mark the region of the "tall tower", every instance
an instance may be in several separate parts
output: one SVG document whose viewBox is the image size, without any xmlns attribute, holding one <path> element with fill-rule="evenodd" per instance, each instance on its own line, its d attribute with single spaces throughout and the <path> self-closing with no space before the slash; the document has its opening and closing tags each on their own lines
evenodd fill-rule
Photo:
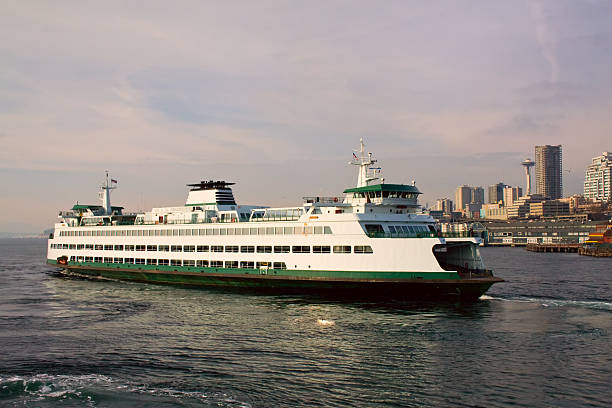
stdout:
<svg viewBox="0 0 612 408">
<path fill-rule="evenodd" d="M 522 162 L 521 161 L 521 165 L 524 167 L 526 174 L 526 196 L 530 196 L 531 194 L 531 169 L 535 164 L 529 157 Z"/>
<path fill-rule="evenodd" d="M 542 146 L 535 146 L 536 180 L 536 192 L 550 199 L 557 199 L 562 197 L 562 149 L 561 145 L 552 146 L 550 145 L 544 145 Z"/>
</svg>

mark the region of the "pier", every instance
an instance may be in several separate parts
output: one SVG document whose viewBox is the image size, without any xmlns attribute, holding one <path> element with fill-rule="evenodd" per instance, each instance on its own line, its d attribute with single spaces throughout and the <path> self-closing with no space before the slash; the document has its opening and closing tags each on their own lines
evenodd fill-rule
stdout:
<svg viewBox="0 0 612 408">
<path fill-rule="evenodd" d="M 534 243 L 529 243 L 526 247 L 527 251 L 538 252 L 542 252 L 555 253 L 553 252 L 562 253 L 577 253 L 582 246 L 582 244 L 553 243 L 548 244 Z"/>
<path fill-rule="evenodd" d="M 604 248 L 596 247 L 590 248 L 586 247 L 588 248 L 580 248 L 578 252 L 580 256 L 581 255 L 599 257 L 612 257 L 612 247 L 610 248 Z"/>
</svg>

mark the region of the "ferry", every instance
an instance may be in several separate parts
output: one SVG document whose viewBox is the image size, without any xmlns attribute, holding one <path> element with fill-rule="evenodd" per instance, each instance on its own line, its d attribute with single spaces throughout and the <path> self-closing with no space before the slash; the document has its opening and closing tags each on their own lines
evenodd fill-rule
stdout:
<svg viewBox="0 0 612 408">
<path fill-rule="evenodd" d="M 477 300 L 492 284 L 503 281 L 484 266 L 479 251 L 480 238 L 462 234 L 441 232 L 434 219 L 419 208 L 418 197 L 421 193 L 415 184 L 387 184 L 381 176 L 381 169 L 362 141 L 350 162 L 358 168 L 357 184 L 338 197 L 306 196 L 300 206 L 275 208 L 237 204 L 231 187 L 234 183 L 210 180 L 188 185 L 189 191 L 185 205 L 157 208 L 141 213 L 124 213 L 123 207 L 111 206 L 111 191 L 117 187 L 117 181 L 107 175 L 101 187 L 101 205 L 75 204 L 71 210 L 61 212 L 48 241 L 47 264 L 59 266 L 61 273 L 89 278 L 122 280 L 166 284 L 252 288 L 288 292 L 359 296 L 363 298 L 378 297 L 407 300 L 440 299 Z"/>
</svg>

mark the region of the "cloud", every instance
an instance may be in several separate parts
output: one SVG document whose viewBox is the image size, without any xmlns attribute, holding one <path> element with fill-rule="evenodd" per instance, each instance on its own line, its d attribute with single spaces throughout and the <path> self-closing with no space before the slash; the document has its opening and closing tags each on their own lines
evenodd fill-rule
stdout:
<svg viewBox="0 0 612 408">
<path fill-rule="evenodd" d="M 530 2 L 532 17 L 535 23 L 536 37 L 538 43 L 543 57 L 548 63 L 550 67 L 550 72 L 549 81 L 553 83 L 557 82 L 559 80 L 560 70 L 560 65 L 556 53 L 556 39 L 554 34 L 550 28 L 544 6 L 539 2 Z"/>
</svg>

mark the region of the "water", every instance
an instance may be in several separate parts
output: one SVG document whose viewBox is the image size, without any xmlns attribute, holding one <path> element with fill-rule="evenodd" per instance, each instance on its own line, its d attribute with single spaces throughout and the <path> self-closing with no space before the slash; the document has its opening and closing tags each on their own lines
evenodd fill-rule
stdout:
<svg viewBox="0 0 612 408">
<path fill-rule="evenodd" d="M 44 265 L 45 240 L 0 240 L 0 406 L 33 407 L 186 407 L 196 406 L 213 407 L 438 407 L 442 406 L 515 407 L 608 407 L 612 398 L 612 294 L 612 259 L 580 257 L 575 254 L 539 254 L 516 248 L 483 248 L 485 263 L 508 282 L 496 285 L 478 303 L 470 304 L 351 303 L 297 296 L 275 296 L 119 282 L 99 282 L 62 278 L 53 274 L 55 269 Z"/>
</svg>

